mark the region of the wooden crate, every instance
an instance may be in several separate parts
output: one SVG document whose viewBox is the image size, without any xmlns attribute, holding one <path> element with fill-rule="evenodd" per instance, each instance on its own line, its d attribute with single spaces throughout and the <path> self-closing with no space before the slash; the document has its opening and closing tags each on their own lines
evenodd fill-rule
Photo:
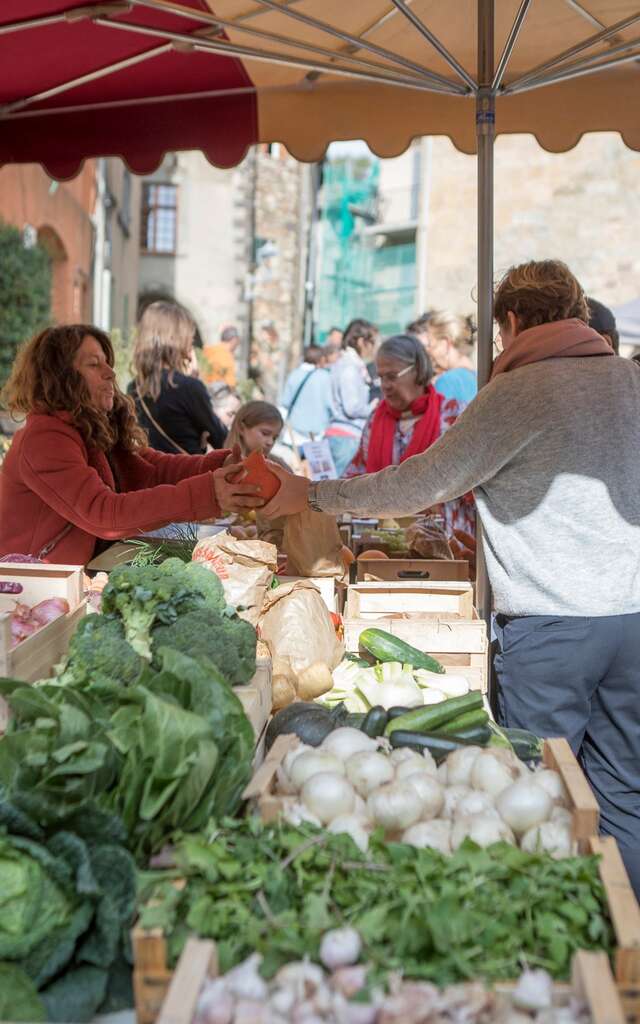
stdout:
<svg viewBox="0 0 640 1024">
<path fill-rule="evenodd" d="M 0 581 L 18 582 L 24 590 L 18 595 L 0 595 L 0 675 L 30 682 L 49 676 L 55 664 L 61 660 L 68 648 L 69 642 L 81 618 L 87 613 L 87 603 L 83 596 L 83 567 L 60 565 L 39 565 L 28 563 L 1 563 L 0 568 Z M 70 611 L 44 626 L 11 649 L 10 613 L 18 601 L 32 606 L 50 597 L 61 597 L 69 603 Z"/>
<path fill-rule="evenodd" d="M 132 935 L 133 955 L 134 959 L 133 986 L 137 1024 L 153 1024 L 157 1019 L 164 1002 L 174 973 L 168 966 L 166 943 L 165 938 L 160 928 L 145 930 L 135 926 Z"/>
<path fill-rule="evenodd" d="M 469 562 L 464 560 L 430 559 L 360 559 L 356 562 L 357 572 L 357 581 L 362 582 L 399 581 L 469 581 Z"/>
<path fill-rule="evenodd" d="M 473 585 L 468 582 L 395 582 L 391 581 L 380 583 L 356 583 L 348 587 L 346 607 L 346 617 L 350 619 L 368 619 L 370 625 L 380 618 L 391 617 L 411 618 L 412 624 L 416 619 L 435 618 L 472 620 L 477 617 L 473 604 Z"/>
<path fill-rule="evenodd" d="M 556 1007 L 566 1006 L 573 995 L 581 1000 L 590 1010 L 592 1024 L 625 1024 L 625 1014 L 606 954 L 580 951 L 574 955 L 572 962 L 571 984 L 554 984 L 553 1002 Z M 218 961 L 215 941 L 189 938 L 177 966 L 158 1019 L 158 1024 L 191 1024 L 200 994 L 207 979 L 218 976 Z M 494 987 L 497 993 L 506 997 L 513 991 L 514 985 L 497 983 Z"/>
<path fill-rule="evenodd" d="M 249 684 L 234 687 L 234 691 L 242 703 L 245 713 L 251 722 L 256 740 L 258 741 L 271 714 L 272 700 L 272 663 L 270 658 L 258 657 L 256 661 L 256 673 Z"/>
<path fill-rule="evenodd" d="M 600 876 L 606 893 L 616 941 L 614 957 L 614 972 L 628 1022 L 640 1022 L 640 908 L 631 885 L 615 839 L 611 837 L 593 836 L 580 845 L 587 852 L 600 855 Z"/>
<path fill-rule="evenodd" d="M 431 654 L 441 662 L 448 674 L 461 674 L 468 678 L 470 687 L 486 694 L 488 683 L 488 641 L 485 621 L 475 618 L 470 621 L 455 619 L 430 619 L 384 618 L 373 622 L 368 619 L 352 619 L 345 617 L 343 624 L 346 651 L 358 652 L 360 634 L 373 625 L 412 645 L 423 652 Z"/>
<path fill-rule="evenodd" d="M 545 740 L 544 759 L 546 764 L 560 773 L 569 794 L 573 838 L 577 840 L 582 852 L 587 852 L 590 839 L 598 830 L 599 810 L 592 792 L 566 740 L 562 739 Z M 253 801 L 253 807 L 265 823 L 278 817 L 282 808 L 282 798 L 275 793 L 276 773 L 288 752 L 296 747 L 300 742 L 297 736 L 288 733 L 277 738 L 243 793 L 243 799 Z"/>
</svg>

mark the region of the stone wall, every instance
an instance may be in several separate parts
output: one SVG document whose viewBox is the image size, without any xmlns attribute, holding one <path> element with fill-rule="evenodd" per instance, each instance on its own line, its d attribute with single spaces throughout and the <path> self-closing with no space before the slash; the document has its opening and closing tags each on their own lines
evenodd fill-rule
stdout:
<svg viewBox="0 0 640 1024">
<path fill-rule="evenodd" d="M 255 196 L 255 267 L 252 277 L 252 363 L 259 371 L 261 387 L 269 401 L 276 400 L 288 371 L 300 361 L 302 351 L 304 282 L 308 243 L 309 205 L 309 166 L 297 162 L 279 147 L 263 147 L 256 153 L 257 165 Z"/>
<path fill-rule="evenodd" d="M 565 259 L 590 295 L 613 307 L 640 295 L 640 153 L 627 149 L 617 134 L 587 134 L 572 151 L 552 155 L 541 148 L 532 136 L 500 136 L 496 142 L 495 195 L 495 271 L 497 276 L 513 263 L 550 257 Z M 459 153 L 447 138 L 433 139 L 428 214 L 426 306 L 450 307 L 465 314 L 476 311 L 476 158 Z"/>
</svg>

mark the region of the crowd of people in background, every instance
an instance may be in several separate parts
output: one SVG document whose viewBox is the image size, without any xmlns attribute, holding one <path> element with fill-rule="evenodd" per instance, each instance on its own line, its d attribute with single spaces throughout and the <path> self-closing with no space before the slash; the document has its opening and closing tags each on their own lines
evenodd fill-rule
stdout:
<svg viewBox="0 0 640 1024">
<path fill-rule="evenodd" d="M 244 457 L 257 449 L 286 469 L 304 471 L 304 446 L 311 441 L 326 441 L 336 477 L 349 478 L 378 471 L 427 450 L 452 425 L 478 392 L 475 358 L 476 329 L 472 317 L 434 308 L 408 323 L 404 332 L 384 339 L 377 325 L 364 318 L 355 318 L 343 328 L 332 326 L 321 339 L 305 348 L 302 360 L 286 377 L 278 405 L 261 400 L 241 401 L 237 357 L 241 342 L 239 330 L 233 325 L 223 325 L 218 342 L 204 346 L 198 359 L 196 347 L 197 326 L 189 313 L 176 302 L 158 301 L 145 308 L 138 325 L 133 356 L 133 378 L 127 390 L 134 401 L 139 425 L 146 431 L 151 447 L 166 453 L 203 454 L 213 449 L 237 446 Z M 442 506 L 448 536 L 474 538 L 475 508 L 471 494 Z M 618 335 L 614 316 L 604 304 L 589 298 L 590 323 L 618 353 Z"/>
</svg>

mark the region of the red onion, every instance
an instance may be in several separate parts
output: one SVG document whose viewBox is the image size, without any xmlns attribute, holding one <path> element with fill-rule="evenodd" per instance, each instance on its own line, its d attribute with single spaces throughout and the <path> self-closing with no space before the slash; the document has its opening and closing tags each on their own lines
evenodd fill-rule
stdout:
<svg viewBox="0 0 640 1024">
<path fill-rule="evenodd" d="M 6 554 L 0 557 L 0 563 L 20 563 L 41 564 L 45 564 L 35 556 L 29 554 L 9 553 L 11 554 Z"/>
<path fill-rule="evenodd" d="M 5 581 L 0 580 L 0 594 L 5 594 L 16 595 L 22 593 L 23 589 L 22 585 L 19 582 Z"/>
<path fill-rule="evenodd" d="M 31 618 L 40 625 L 44 625 L 69 612 L 70 609 L 69 604 L 65 599 L 54 597 L 40 602 L 31 609 Z"/>
</svg>

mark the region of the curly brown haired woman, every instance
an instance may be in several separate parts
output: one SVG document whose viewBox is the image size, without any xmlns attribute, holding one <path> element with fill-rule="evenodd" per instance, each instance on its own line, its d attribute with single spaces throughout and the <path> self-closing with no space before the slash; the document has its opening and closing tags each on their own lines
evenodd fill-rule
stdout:
<svg viewBox="0 0 640 1024">
<path fill-rule="evenodd" d="M 71 325 L 46 329 L 21 349 L 2 397 L 10 412 L 27 416 L 25 425 L 15 436 L 0 474 L 0 553 L 28 553 L 56 563 L 85 564 L 105 545 L 100 544 L 162 527 L 172 522 L 205 520 L 221 513 L 262 505 L 255 487 L 242 483 L 235 458 L 225 451 L 202 456 L 165 455 L 147 447 L 146 437 L 137 425 L 132 402 L 119 390 L 115 378 L 113 349 L 108 335 L 91 325 Z"/>
</svg>

